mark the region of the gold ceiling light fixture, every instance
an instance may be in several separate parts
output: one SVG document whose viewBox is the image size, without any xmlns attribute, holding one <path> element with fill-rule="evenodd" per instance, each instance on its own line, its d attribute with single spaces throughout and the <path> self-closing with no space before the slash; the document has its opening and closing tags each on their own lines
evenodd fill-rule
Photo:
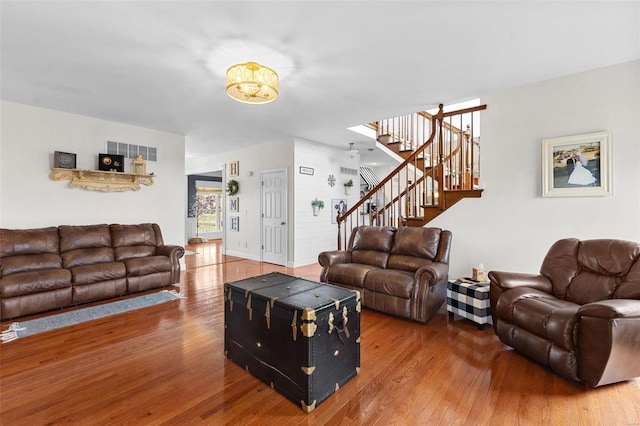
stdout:
<svg viewBox="0 0 640 426">
<path fill-rule="evenodd" d="M 276 100 L 278 96 L 279 84 L 279 75 L 272 69 L 254 62 L 248 62 L 234 65 L 228 68 L 226 75 L 226 92 L 232 98 L 243 103 L 256 104 L 268 103 Z"/>
</svg>

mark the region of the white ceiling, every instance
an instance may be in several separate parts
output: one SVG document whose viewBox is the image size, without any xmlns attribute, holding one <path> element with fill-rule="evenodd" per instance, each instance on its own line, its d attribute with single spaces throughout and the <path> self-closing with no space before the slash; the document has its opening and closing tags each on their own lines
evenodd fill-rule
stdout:
<svg viewBox="0 0 640 426">
<path fill-rule="evenodd" d="M 346 128 L 383 118 L 474 98 L 481 94 L 640 58 L 640 3 L 632 1 L 491 2 L 479 1 L 281 1 L 186 1 L 40 2 L 3 0 L 0 4 L 1 24 L 1 95 L 2 99 L 187 135 L 187 156 L 206 155 L 255 144 L 287 140 L 294 136 L 346 149 L 353 141 L 365 156 L 371 142 Z M 226 96 L 224 74 L 228 65 L 253 59 L 277 70 L 282 75 L 279 100 L 267 105 L 245 105 Z"/>
</svg>

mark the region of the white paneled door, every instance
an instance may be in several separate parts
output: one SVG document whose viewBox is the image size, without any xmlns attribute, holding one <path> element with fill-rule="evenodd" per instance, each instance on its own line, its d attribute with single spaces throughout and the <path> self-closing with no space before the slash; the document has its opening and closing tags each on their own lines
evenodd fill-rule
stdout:
<svg viewBox="0 0 640 426">
<path fill-rule="evenodd" d="M 262 188 L 262 257 L 262 261 L 285 266 L 287 265 L 287 176 L 286 169 L 279 169 L 277 170 L 261 172 Z"/>
</svg>

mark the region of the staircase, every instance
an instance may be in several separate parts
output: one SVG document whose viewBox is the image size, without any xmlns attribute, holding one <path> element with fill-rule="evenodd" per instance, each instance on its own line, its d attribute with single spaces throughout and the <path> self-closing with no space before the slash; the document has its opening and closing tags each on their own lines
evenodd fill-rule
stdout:
<svg viewBox="0 0 640 426">
<path fill-rule="evenodd" d="M 382 144 L 403 158 L 403 162 L 343 215 L 338 216 L 338 249 L 346 247 L 353 227 L 364 225 L 391 226 L 423 226 L 463 199 L 481 197 L 482 189 L 478 187 L 480 172 L 479 112 L 486 109 L 485 105 L 444 113 L 442 103 L 436 115 L 424 111 L 386 119 L 367 125 L 376 131 L 378 143 Z"/>
</svg>

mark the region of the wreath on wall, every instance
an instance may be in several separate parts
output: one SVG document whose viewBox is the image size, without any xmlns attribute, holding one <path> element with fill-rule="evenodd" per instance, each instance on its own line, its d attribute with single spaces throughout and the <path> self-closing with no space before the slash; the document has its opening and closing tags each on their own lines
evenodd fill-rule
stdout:
<svg viewBox="0 0 640 426">
<path fill-rule="evenodd" d="M 239 189 L 239 185 L 237 181 L 235 180 L 230 180 L 227 182 L 226 189 L 226 193 L 230 196 L 232 196 L 238 193 Z"/>
</svg>

